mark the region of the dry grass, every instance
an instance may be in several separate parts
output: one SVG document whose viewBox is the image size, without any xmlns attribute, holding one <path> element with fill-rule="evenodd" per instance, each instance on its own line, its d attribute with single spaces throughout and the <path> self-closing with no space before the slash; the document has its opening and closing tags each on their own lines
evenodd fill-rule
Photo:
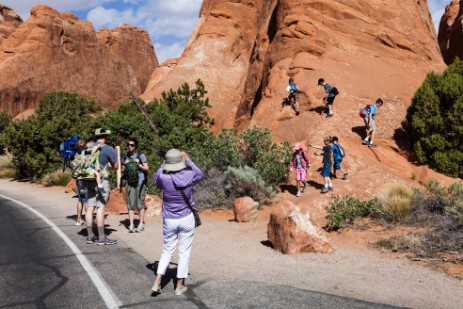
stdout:
<svg viewBox="0 0 463 309">
<path fill-rule="evenodd" d="M 397 184 L 390 188 L 386 194 L 380 199 L 381 206 L 383 211 L 389 216 L 392 221 L 397 222 L 403 222 L 407 219 L 411 212 L 412 208 L 412 191 L 407 187 L 403 185 Z"/>
<path fill-rule="evenodd" d="M 6 155 L 0 156 L 0 178 L 14 178 L 16 175 L 16 169 L 13 163 L 12 158 L 13 160 L 12 155 L 11 155 L 7 153 Z"/>
<path fill-rule="evenodd" d="M 46 174 L 41 180 L 40 182 L 45 186 L 66 186 L 71 179 L 71 176 L 67 171 L 63 172 L 61 170 L 57 170 L 57 171 L 50 173 Z"/>
</svg>

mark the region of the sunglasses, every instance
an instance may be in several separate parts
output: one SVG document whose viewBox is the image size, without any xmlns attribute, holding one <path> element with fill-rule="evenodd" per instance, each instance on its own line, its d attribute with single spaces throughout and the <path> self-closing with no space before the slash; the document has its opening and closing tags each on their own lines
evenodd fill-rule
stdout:
<svg viewBox="0 0 463 309">
<path fill-rule="evenodd" d="M 135 144 L 130 143 L 129 142 L 128 147 L 135 147 Z"/>
</svg>

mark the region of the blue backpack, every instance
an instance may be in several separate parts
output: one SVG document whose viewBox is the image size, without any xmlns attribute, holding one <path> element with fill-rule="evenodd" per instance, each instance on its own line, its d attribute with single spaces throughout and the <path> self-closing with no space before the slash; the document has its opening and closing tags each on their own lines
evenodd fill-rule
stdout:
<svg viewBox="0 0 463 309">
<path fill-rule="evenodd" d="M 77 135 L 73 135 L 72 137 L 66 140 L 60 144 L 60 150 L 62 157 L 66 160 L 73 159 L 75 156 L 77 152 L 76 145 L 79 138 Z"/>
</svg>

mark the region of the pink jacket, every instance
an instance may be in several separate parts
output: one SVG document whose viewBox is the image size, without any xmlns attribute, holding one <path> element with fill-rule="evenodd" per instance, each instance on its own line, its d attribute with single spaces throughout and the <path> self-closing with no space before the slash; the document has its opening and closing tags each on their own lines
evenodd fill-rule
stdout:
<svg viewBox="0 0 463 309">
<path fill-rule="evenodd" d="M 302 168 L 306 169 L 308 165 L 311 165 L 312 163 L 306 151 L 307 150 L 302 150 L 300 153 L 302 156 L 301 160 Z M 297 168 L 297 161 L 296 156 L 297 152 L 294 152 L 290 163 L 290 167 L 293 168 Z"/>
</svg>

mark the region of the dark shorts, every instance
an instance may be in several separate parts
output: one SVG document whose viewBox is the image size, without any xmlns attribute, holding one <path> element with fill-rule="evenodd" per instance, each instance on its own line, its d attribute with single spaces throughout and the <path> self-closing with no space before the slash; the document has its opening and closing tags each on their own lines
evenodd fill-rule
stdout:
<svg viewBox="0 0 463 309">
<path fill-rule="evenodd" d="M 88 200 L 88 190 L 87 186 L 83 183 L 85 181 L 81 180 L 77 180 L 77 189 L 78 201 L 82 204 L 86 204 Z"/>
<path fill-rule="evenodd" d="M 337 161 L 336 159 L 334 162 L 334 169 L 336 170 L 340 170 L 341 168 L 341 164 L 342 160 Z"/>
<path fill-rule="evenodd" d="M 326 100 L 326 104 L 333 104 L 335 97 L 336 96 L 330 96 L 332 97 L 328 96 Z"/>
<path fill-rule="evenodd" d="M 330 163 L 324 163 L 323 167 L 322 168 L 321 175 L 324 177 L 329 177 L 331 176 L 331 172 L 332 164 Z"/>
</svg>

